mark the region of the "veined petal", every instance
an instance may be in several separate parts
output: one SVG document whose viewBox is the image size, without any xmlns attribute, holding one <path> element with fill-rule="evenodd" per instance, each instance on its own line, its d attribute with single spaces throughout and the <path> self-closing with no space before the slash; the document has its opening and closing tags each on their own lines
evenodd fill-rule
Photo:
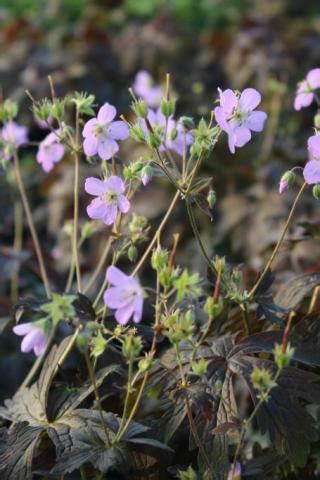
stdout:
<svg viewBox="0 0 320 480">
<path fill-rule="evenodd" d="M 132 278 L 122 272 L 121 270 L 114 266 L 109 266 L 106 273 L 106 278 L 108 282 L 114 285 L 123 285 L 123 284 L 128 282 L 128 280 L 132 280 L 130 279 Z"/>
<path fill-rule="evenodd" d="M 267 114 L 265 112 L 261 111 L 252 111 L 247 118 L 243 123 L 243 125 L 253 131 L 258 132 L 262 131 L 264 127 L 264 124 L 267 118 Z"/>
<path fill-rule="evenodd" d="M 88 177 L 85 182 L 85 187 L 84 187 L 86 192 L 92 195 L 100 196 L 107 192 L 108 188 L 108 187 L 107 183 L 100 179 L 93 177 Z"/>
<path fill-rule="evenodd" d="M 95 118 L 91 118 L 93 119 L 88 120 L 84 126 L 82 133 L 83 137 L 86 137 L 92 135 L 94 129 L 98 123 L 97 119 Z"/>
<path fill-rule="evenodd" d="M 311 158 L 314 159 L 320 160 L 320 136 L 316 135 L 312 135 L 308 140 L 308 150 Z"/>
<path fill-rule="evenodd" d="M 117 112 L 115 107 L 108 103 L 105 103 L 100 109 L 97 116 L 98 122 L 99 123 L 108 123 L 112 121 L 116 115 Z"/>
<path fill-rule="evenodd" d="M 310 185 L 320 183 L 320 161 L 316 160 L 310 160 L 306 165 L 303 171 L 303 175 L 306 182 Z"/>
<path fill-rule="evenodd" d="M 111 189 L 115 191 L 115 192 L 119 194 L 124 192 L 125 188 L 125 185 L 123 181 L 120 177 L 115 175 L 111 175 L 108 179 L 106 183 L 108 190 Z"/>
<path fill-rule="evenodd" d="M 134 301 L 134 313 L 133 320 L 135 323 L 139 323 L 141 321 L 143 309 L 143 296 L 141 295 L 142 296 L 137 296 Z"/>
<path fill-rule="evenodd" d="M 233 90 L 229 89 L 222 91 L 219 88 L 220 98 L 220 104 L 222 108 L 226 115 L 227 116 L 231 115 L 232 111 L 236 108 L 238 101 L 237 97 Z"/>
<path fill-rule="evenodd" d="M 97 154 L 98 150 L 98 140 L 95 136 L 91 135 L 84 139 L 83 145 L 84 153 L 88 156 L 93 156 Z"/>
<path fill-rule="evenodd" d="M 129 129 L 127 125 L 124 121 L 113 121 L 108 127 L 108 131 L 110 138 L 114 139 L 115 140 L 124 140 L 128 138 L 129 134 Z"/>
<path fill-rule="evenodd" d="M 124 195 L 120 194 L 118 197 L 118 206 L 119 210 L 123 213 L 127 213 L 129 211 L 130 207 L 130 203 L 129 201 Z"/>
<path fill-rule="evenodd" d="M 106 215 L 107 205 L 105 201 L 104 201 L 100 198 L 96 198 L 91 201 L 91 202 L 87 207 L 87 212 L 88 216 L 92 219 L 102 219 Z"/>
<path fill-rule="evenodd" d="M 251 138 L 251 133 L 249 129 L 243 126 L 238 126 L 240 127 L 236 127 L 234 131 L 235 139 L 235 144 L 237 147 L 241 147 L 248 143 Z"/>
<path fill-rule="evenodd" d="M 129 303 L 129 304 L 122 308 L 119 308 L 115 313 L 115 317 L 117 322 L 122 325 L 126 325 L 130 319 L 134 312 L 133 302 Z"/>
<path fill-rule="evenodd" d="M 308 107 L 312 102 L 314 98 L 314 94 L 311 92 L 309 93 L 298 93 L 295 98 L 294 105 L 294 109 L 297 111 L 304 107 Z"/>
<path fill-rule="evenodd" d="M 118 212 L 118 209 L 117 204 L 113 203 L 112 204 L 108 204 L 105 206 L 105 210 L 103 218 L 103 222 L 108 226 L 113 224 L 116 220 Z"/>
<path fill-rule="evenodd" d="M 25 335 L 29 333 L 35 328 L 31 322 L 27 322 L 29 323 L 24 323 L 16 325 L 13 328 L 13 332 L 17 335 L 21 336 Z"/>
<path fill-rule="evenodd" d="M 255 89 L 251 88 L 247 88 L 241 93 L 239 101 L 240 108 L 241 110 L 246 112 L 254 110 L 260 103 L 261 101 L 261 96 L 259 92 Z"/>
<path fill-rule="evenodd" d="M 316 68 L 311 70 L 310 70 L 307 75 L 306 79 L 309 85 L 314 89 L 316 89 L 320 87 L 320 68 Z"/>
<path fill-rule="evenodd" d="M 115 140 L 114 140 L 110 138 L 102 139 L 100 137 L 98 144 L 98 153 L 101 159 L 103 160 L 107 160 L 112 158 L 119 149 L 118 145 Z"/>
</svg>

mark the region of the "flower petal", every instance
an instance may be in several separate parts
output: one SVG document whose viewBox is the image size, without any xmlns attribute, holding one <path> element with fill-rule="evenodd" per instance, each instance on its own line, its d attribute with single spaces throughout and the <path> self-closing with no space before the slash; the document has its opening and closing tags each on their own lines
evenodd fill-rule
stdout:
<svg viewBox="0 0 320 480">
<path fill-rule="evenodd" d="M 126 325 L 130 319 L 134 312 L 134 309 L 133 302 L 131 302 L 126 306 L 117 310 L 115 314 L 116 321 L 120 324 L 122 325 Z"/>
<path fill-rule="evenodd" d="M 246 112 L 254 110 L 260 103 L 261 101 L 261 96 L 259 92 L 255 89 L 251 88 L 247 88 L 241 93 L 239 101 L 240 108 L 241 110 Z"/>
<path fill-rule="evenodd" d="M 308 107 L 312 102 L 314 97 L 314 95 L 311 91 L 310 93 L 298 93 L 295 98 L 294 105 L 294 109 L 297 111 L 304 107 Z"/>
<path fill-rule="evenodd" d="M 37 343 L 34 345 L 34 349 L 33 349 L 36 356 L 39 356 L 43 354 L 46 348 L 46 347 L 48 340 L 44 333 L 43 335 L 39 335 Z"/>
<path fill-rule="evenodd" d="M 251 137 L 251 133 L 249 129 L 243 126 L 238 126 L 240 127 L 236 127 L 233 132 L 235 136 L 235 146 L 239 147 L 243 147 L 244 145 L 250 141 Z"/>
<path fill-rule="evenodd" d="M 243 125 L 251 130 L 256 132 L 260 132 L 263 130 L 264 124 L 267 118 L 267 114 L 265 112 L 261 111 L 254 111 L 249 114 L 249 115 L 247 119 L 243 122 Z"/>
<path fill-rule="evenodd" d="M 30 322 L 26 323 L 24 323 L 16 325 L 13 328 L 13 332 L 17 335 L 22 336 L 26 335 L 31 332 L 34 328 L 33 324 Z"/>
<path fill-rule="evenodd" d="M 123 181 L 120 177 L 115 175 L 111 175 L 106 182 L 108 189 L 112 189 L 114 191 L 119 194 L 123 193 L 125 189 L 125 185 Z"/>
<path fill-rule="evenodd" d="M 303 171 L 303 175 L 306 182 L 310 185 L 320 183 L 320 161 L 314 160 L 310 160 L 306 165 Z"/>
<path fill-rule="evenodd" d="M 82 133 L 83 137 L 87 137 L 93 134 L 93 131 L 98 124 L 98 122 L 96 118 L 91 118 L 93 119 L 88 120 L 84 126 Z"/>
<path fill-rule="evenodd" d="M 118 145 L 115 140 L 107 138 L 106 139 L 102 139 L 100 138 L 98 145 L 98 153 L 101 159 L 103 160 L 107 160 L 111 158 L 115 155 L 119 149 Z"/>
<path fill-rule="evenodd" d="M 110 138 L 114 139 L 115 140 L 124 140 L 128 138 L 129 134 L 129 129 L 127 125 L 124 121 L 116 121 L 111 123 L 108 127 L 108 131 Z"/>
<path fill-rule="evenodd" d="M 141 295 L 142 296 L 137 296 L 134 301 L 134 313 L 133 320 L 135 323 L 139 323 L 141 321 L 143 309 L 143 296 Z"/>
<path fill-rule="evenodd" d="M 220 104 L 223 110 L 226 115 L 227 116 L 232 115 L 231 114 L 236 107 L 238 102 L 237 97 L 233 90 L 229 89 L 222 91 L 219 88 L 220 98 Z"/>
<path fill-rule="evenodd" d="M 107 207 L 107 203 L 100 198 L 96 198 L 91 201 L 91 202 L 87 207 L 87 212 L 88 216 L 92 219 L 103 219 L 106 213 Z"/>
<path fill-rule="evenodd" d="M 97 116 L 98 122 L 99 123 L 108 123 L 112 121 L 116 115 L 116 108 L 110 104 L 109 103 L 105 103 L 100 109 Z"/>
<path fill-rule="evenodd" d="M 119 210 L 123 213 L 127 213 L 129 211 L 130 207 L 130 203 L 128 199 L 123 195 L 122 194 L 118 196 L 118 206 Z"/>
<path fill-rule="evenodd" d="M 309 85 L 314 89 L 316 89 L 320 87 L 320 68 L 316 68 L 311 70 L 310 70 L 307 75 L 306 79 Z"/>
<path fill-rule="evenodd" d="M 226 114 L 221 106 L 219 106 L 214 109 L 215 117 L 215 119 L 219 126 L 223 131 L 228 132 L 229 128 L 228 126 Z"/>
<path fill-rule="evenodd" d="M 104 182 L 104 181 L 94 177 L 88 177 L 85 182 L 85 187 L 84 187 L 86 192 L 92 195 L 100 196 L 107 192 L 108 188 L 107 182 Z"/>
<path fill-rule="evenodd" d="M 320 136 L 318 135 L 312 135 L 308 140 L 308 150 L 311 158 L 314 159 L 320 159 Z"/>
<path fill-rule="evenodd" d="M 122 285 L 129 280 L 131 280 L 131 277 L 123 273 L 121 270 L 114 266 L 109 266 L 106 273 L 106 278 L 108 282 L 114 285 Z"/>
<path fill-rule="evenodd" d="M 116 287 L 111 287 L 106 290 L 104 294 L 104 302 L 109 308 L 114 309 L 121 308 L 125 306 L 129 303 L 131 302 L 131 298 L 128 294 L 128 289 L 117 286 L 114 286 Z"/>
<path fill-rule="evenodd" d="M 107 225 L 112 225 L 116 220 L 118 212 L 117 204 L 110 204 L 105 206 L 105 213 L 103 218 L 103 222 Z"/>
<path fill-rule="evenodd" d="M 83 145 L 84 153 L 88 156 L 93 156 L 97 154 L 98 150 L 98 140 L 95 136 L 91 135 L 93 136 L 89 136 L 84 140 Z"/>
<path fill-rule="evenodd" d="M 33 330 L 26 335 L 22 341 L 21 346 L 21 351 L 24 353 L 31 352 L 29 351 L 33 350 L 34 346 L 37 342 L 38 337 L 39 333 L 39 329 L 37 328 L 33 328 Z"/>
</svg>

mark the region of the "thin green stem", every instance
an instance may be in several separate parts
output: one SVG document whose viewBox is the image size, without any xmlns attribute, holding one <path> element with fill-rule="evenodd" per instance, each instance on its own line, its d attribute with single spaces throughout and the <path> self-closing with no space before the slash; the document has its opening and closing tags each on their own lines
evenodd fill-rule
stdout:
<svg viewBox="0 0 320 480">
<path fill-rule="evenodd" d="M 14 252 L 16 256 L 16 266 L 13 270 L 11 278 L 11 290 L 10 295 L 12 303 L 17 302 L 19 294 L 19 280 L 20 262 L 18 259 L 18 257 L 21 252 L 22 248 L 23 226 L 23 214 L 22 205 L 19 199 L 14 204 L 14 241 L 13 246 Z"/>
<path fill-rule="evenodd" d="M 78 292 L 81 292 L 81 280 L 80 267 L 78 245 L 78 231 L 79 209 L 79 155 L 78 151 L 79 131 L 79 113 L 77 109 L 76 118 L 76 147 L 74 150 L 74 160 L 75 164 L 74 181 L 74 215 L 73 230 L 73 234 L 72 251 L 73 249 L 72 261 L 75 265 Z"/>
<path fill-rule="evenodd" d="M 123 411 L 121 420 L 117 435 L 115 441 L 116 443 L 119 439 L 121 435 L 122 437 L 122 431 L 126 421 L 127 413 L 132 389 L 133 369 L 133 360 L 131 357 L 128 362 L 128 374 L 127 389 L 126 394 Z"/>
<path fill-rule="evenodd" d="M 133 271 L 131 275 L 133 276 L 137 274 L 141 268 L 148 256 L 151 251 L 157 240 L 158 235 L 160 235 L 174 208 L 178 200 L 180 195 L 180 191 L 177 191 L 166 213 L 155 234 L 137 265 Z"/>
<path fill-rule="evenodd" d="M 35 227 L 30 207 L 24 186 L 22 179 L 19 163 L 19 159 L 16 151 L 15 150 L 13 155 L 14 163 L 14 169 L 19 191 L 21 196 L 22 201 L 26 215 L 28 224 L 30 230 L 34 245 L 39 264 L 42 279 L 47 297 L 50 298 L 51 296 L 51 291 L 46 269 L 41 248 L 38 237 Z"/>
<path fill-rule="evenodd" d="M 304 182 L 297 195 L 293 203 L 291 208 L 287 219 L 280 237 L 266 265 L 262 273 L 257 281 L 248 294 L 248 299 L 252 299 L 257 290 L 261 284 L 263 280 L 270 268 L 282 244 L 293 216 L 295 212 L 297 205 L 304 191 L 307 186 L 307 182 Z"/>
</svg>

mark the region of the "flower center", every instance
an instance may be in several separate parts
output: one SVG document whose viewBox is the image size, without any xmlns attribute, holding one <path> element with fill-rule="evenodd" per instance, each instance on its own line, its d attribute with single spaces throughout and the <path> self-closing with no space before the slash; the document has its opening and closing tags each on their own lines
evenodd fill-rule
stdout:
<svg viewBox="0 0 320 480">
<path fill-rule="evenodd" d="M 102 195 L 102 198 L 109 203 L 116 203 L 118 198 L 118 194 L 113 190 L 109 190 L 109 191 Z"/>
<path fill-rule="evenodd" d="M 94 134 L 96 137 L 100 137 L 105 136 L 106 132 L 106 125 L 102 124 L 97 124 L 94 128 Z"/>
</svg>

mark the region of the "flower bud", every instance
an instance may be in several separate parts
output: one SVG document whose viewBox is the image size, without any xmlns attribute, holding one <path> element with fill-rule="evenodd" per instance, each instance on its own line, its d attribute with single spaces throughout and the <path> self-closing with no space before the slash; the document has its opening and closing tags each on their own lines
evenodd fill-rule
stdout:
<svg viewBox="0 0 320 480">
<path fill-rule="evenodd" d="M 320 184 L 317 184 L 313 186 L 313 190 L 312 190 L 314 198 L 317 198 L 315 199 L 320 200 Z"/>
<path fill-rule="evenodd" d="M 17 116 L 18 112 L 18 104 L 14 101 L 10 99 L 6 99 L 0 106 L 0 119 L 4 124 L 7 120 L 11 120 Z"/>
<path fill-rule="evenodd" d="M 156 134 L 154 133 L 150 133 L 147 138 L 147 142 L 149 146 L 153 149 L 158 149 L 161 143 L 160 137 Z"/>
<path fill-rule="evenodd" d="M 210 319 L 212 319 L 216 317 L 222 312 L 223 308 L 223 300 L 221 296 L 219 296 L 218 301 L 219 302 L 215 303 L 212 297 L 208 297 L 204 306 L 204 310 Z"/>
<path fill-rule="evenodd" d="M 251 374 L 251 380 L 254 387 L 256 389 L 262 392 L 268 390 L 274 386 L 275 386 L 275 384 L 272 379 L 269 371 L 263 368 L 255 367 L 254 368 Z"/>
<path fill-rule="evenodd" d="M 128 258 L 131 262 L 135 262 L 137 258 L 138 254 L 138 251 L 135 245 L 132 244 L 129 248 L 128 251 Z"/>
<path fill-rule="evenodd" d="M 168 118 L 174 114 L 175 110 L 175 100 L 172 100 L 162 99 L 160 105 L 160 110 L 163 115 Z"/>
<path fill-rule="evenodd" d="M 122 353 L 124 357 L 128 361 L 138 357 L 142 348 L 142 342 L 141 337 L 137 337 L 130 335 L 126 337 L 125 337 L 124 341 L 122 345 Z"/>
<path fill-rule="evenodd" d="M 279 193 L 281 194 L 287 190 L 287 189 L 295 184 L 296 179 L 296 175 L 293 171 L 289 170 L 282 175 L 279 185 Z"/>
<path fill-rule="evenodd" d="M 154 363 L 154 361 L 150 358 L 146 357 L 142 359 L 138 362 L 138 367 L 140 371 L 140 372 L 144 373 L 150 370 L 152 367 Z"/>
<path fill-rule="evenodd" d="M 129 227 L 130 233 L 134 234 L 139 233 L 140 233 L 146 228 L 147 224 L 147 218 L 143 216 L 140 216 L 133 214 L 132 220 L 130 222 Z"/>
<path fill-rule="evenodd" d="M 132 105 L 132 108 L 136 114 L 138 118 L 146 118 L 148 114 L 148 107 L 145 101 L 141 99 L 140 99 Z"/>
<path fill-rule="evenodd" d="M 77 337 L 76 342 L 77 346 L 82 353 L 86 352 L 88 348 L 88 338 L 86 335 L 80 334 Z"/>
<path fill-rule="evenodd" d="M 282 345 L 276 344 L 275 347 L 274 352 L 274 356 L 275 362 L 280 369 L 287 367 L 290 363 L 294 353 L 294 348 L 291 348 L 289 343 L 284 353 Z"/>
<path fill-rule="evenodd" d="M 141 173 L 141 180 L 144 186 L 146 186 L 152 178 L 153 170 L 149 165 L 146 165 L 146 166 L 142 168 Z"/>
<path fill-rule="evenodd" d="M 193 373 L 199 376 L 202 376 L 206 374 L 207 370 L 208 361 L 207 361 L 203 358 L 201 358 L 201 359 L 197 361 L 193 361 L 191 364 L 191 368 Z"/>
<path fill-rule="evenodd" d="M 187 470 L 183 471 L 179 471 L 178 475 L 178 479 L 181 480 L 197 480 L 197 475 L 196 473 L 190 465 Z"/>
<path fill-rule="evenodd" d="M 168 260 L 168 251 L 160 247 L 155 250 L 154 251 L 152 255 L 151 262 L 152 268 L 157 271 L 161 271 L 162 270 L 167 266 Z"/>
<path fill-rule="evenodd" d="M 317 113 L 314 117 L 314 124 L 315 128 L 320 129 L 320 113 Z"/>
<path fill-rule="evenodd" d="M 216 194 L 214 190 L 210 190 L 208 193 L 207 197 L 207 201 L 210 209 L 212 209 L 216 203 Z"/>
<path fill-rule="evenodd" d="M 130 131 L 130 137 L 139 142 L 141 142 L 145 141 L 145 133 L 140 123 L 136 123 L 135 125 L 131 126 Z"/>
<path fill-rule="evenodd" d="M 170 132 L 170 139 L 171 141 L 175 141 L 178 135 L 178 132 L 176 128 L 172 128 Z"/>
<path fill-rule="evenodd" d="M 51 115 L 56 119 L 60 122 L 63 118 L 64 114 L 64 100 L 56 99 L 52 105 L 51 110 Z"/>
<path fill-rule="evenodd" d="M 185 128 L 188 130 L 194 128 L 194 121 L 192 117 L 185 116 L 181 116 L 178 122 L 179 123 Z"/>
</svg>

